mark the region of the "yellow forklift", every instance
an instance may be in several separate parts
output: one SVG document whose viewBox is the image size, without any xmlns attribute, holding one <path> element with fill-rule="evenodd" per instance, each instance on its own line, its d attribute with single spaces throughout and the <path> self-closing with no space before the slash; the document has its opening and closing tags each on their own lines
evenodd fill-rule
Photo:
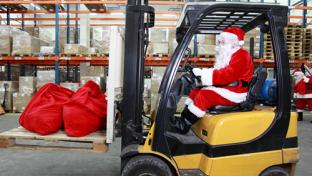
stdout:
<svg viewBox="0 0 312 176">
<path fill-rule="evenodd" d="M 148 29 L 154 26 L 155 17 L 154 9 L 148 5 L 148 1 L 128 0 L 126 19 L 123 99 L 120 105 L 121 113 L 122 146 L 121 161 L 121 176 L 172 176 L 176 175 L 185 176 L 197 175 L 220 176 L 287 176 L 295 174 L 295 166 L 299 159 L 297 136 L 297 117 L 295 113 L 291 113 L 290 79 L 289 62 L 284 34 L 284 28 L 287 24 L 288 7 L 279 5 L 228 3 L 194 3 L 186 4 L 183 11 L 176 30 L 176 37 L 178 44 L 171 58 L 163 77 L 159 90 L 159 96 L 152 117 L 152 126 L 146 134 L 143 130 L 142 119 L 143 114 L 144 62 L 146 48 L 148 44 Z M 254 77 L 250 85 L 246 101 L 236 106 L 230 107 L 219 106 L 208 110 L 206 117 L 198 121 L 186 135 L 178 134 L 171 129 L 171 119 L 175 115 L 178 103 L 188 90 L 197 86 L 197 79 L 192 72 L 192 67 L 189 63 L 188 56 L 188 46 L 193 36 L 197 34 L 218 34 L 228 27 L 241 27 L 246 33 L 259 26 L 262 32 L 271 34 L 274 53 L 275 69 L 277 81 L 277 102 L 275 107 L 257 105 L 257 97 L 261 92 L 262 85 L 266 78 L 266 71 L 260 71 Z"/>
</svg>

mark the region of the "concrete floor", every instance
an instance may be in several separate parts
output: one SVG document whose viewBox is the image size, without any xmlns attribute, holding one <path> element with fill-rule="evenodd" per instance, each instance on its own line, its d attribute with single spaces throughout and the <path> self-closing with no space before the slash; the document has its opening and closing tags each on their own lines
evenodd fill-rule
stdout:
<svg viewBox="0 0 312 176">
<path fill-rule="evenodd" d="M 96 153 L 74 152 L 37 151 L 25 150 L 4 149 L 0 149 L 0 175 L 3 176 L 78 176 L 118 176 L 120 172 L 119 170 L 120 160 L 119 156 L 120 154 L 120 139 L 119 139 L 112 145 L 110 145 L 110 149 L 108 153 L 100 154 Z M 312 119 L 312 114 L 304 116 L 304 121 L 299 123 L 299 140 L 301 155 L 301 159 L 297 168 L 297 176 L 312 176 L 312 171 L 311 167 L 312 161 L 312 124 L 308 122 Z M 17 120 L 19 115 L 13 114 L 7 114 L 0 117 L 0 131 L 4 131 L 18 126 Z"/>
</svg>

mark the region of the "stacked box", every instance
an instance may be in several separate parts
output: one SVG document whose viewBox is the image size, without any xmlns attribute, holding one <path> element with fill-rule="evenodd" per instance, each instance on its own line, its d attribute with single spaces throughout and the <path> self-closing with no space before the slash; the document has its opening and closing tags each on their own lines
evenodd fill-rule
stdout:
<svg viewBox="0 0 312 176">
<path fill-rule="evenodd" d="M 93 55 L 98 53 L 98 49 L 94 47 L 90 47 L 92 48 L 89 48 L 89 54 L 92 55 Z"/>
<path fill-rule="evenodd" d="M 215 35 L 201 34 L 199 35 L 197 35 L 197 42 L 198 44 L 211 45 L 215 45 L 216 43 L 216 37 Z"/>
<path fill-rule="evenodd" d="M 177 44 L 176 37 L 176 30 L 172 29 L 169 29 L 169 40 L 168 38 L 169 42 L 168 40 L 169 45 L 168 43 L 169 47 L 169 55 L 171 56 L 175 50 L 177 46 L 178 42 Z"/>
<path fill-rule="evenodd" d="M 18 82 L 16 81 L 0 81 L 0 102 L 1 104 L 4 103 L 4 109 L 7 111 L 12 111 L 13 107 L 13 93 L 17 92 L 18 90 Z"/>
<path fill-rule="evenodd" d="M 80 74 L 81 78 L 83 76 L 95 76 L 106 77 L 106 71 L 104 66 L 87 66 L 86 63 L 81 63 L 80 66 Z"/>
<path fill-rule="evenodd" d="M 105 82 L 105 78 L 100 76 L 81 76 L 81 86 L 82 86 L 87 82 L 90 80 L 94 81 L 96 83 L 100 86 L 101 90 L 105 92 L 106 88 Z"/>
<path fill-rule="evenodd" d="M 53 55 L 54 53 L 54 49 L 56 49 L 52 46 L 41 46 L 40 49 L 40 54 L 45 55 Z"/>
<path fill-rule="evenodd" d="M 32 95 L 36 90 L 36 78 L 31 76 L 20 76 L 19 79 L 19 93 L 25 95 L 23 94 L 28 95 Z"/>
<path fill-rule="evenodd" d="M 18 93 L 14 93 L 13 96 L 13 111 L 16 112 L 23 112 L 30 101 L 32 97 L 32 94 L 26 94 Z"/>
<path fill-rule="evenodd" d="M 11 28 L 12 27 L 6 26 L 0 26 L 0 55 L 10 55 L 12 50 L 12 38 L 10 34 Z"/>
<path fill-rule="evenodd" d="M 68 54 L 72 55 L 79 54 L 84 54 L 82 55 L 88 54 L 88 48 L 82 45 L 78 44 L 65 44 L 64 49 L 64 54 Z"/>
<path fill-rule="evenodd" d="M 214 58 L 216 53 L 216 48 L 215 50 L 216 46 L 215 45 L 199 44 L 198 45 L 198 56 L 201 57 L 210 58 Z"/>
<path fill-rule="evenodd" d="M 40 39 L 30 36 L 28 33 L 21 31 L 13 35 L 13 43 L 12 54 L 15 55 L 29 55 L 38 54 L 40 51 L 40 47 L 41 43 Z"/>
<path fill-rule="evenodd" d="M 102 27 L 100 28 L 94 28 L 92 32 L 92 37 L 93 35 L 91 42 L 91 46 L 97 49 L 98 53 L 103 54 L 109 54 L 110 38 L 110 27 Z"/>
<path fill-rule="evenodd" d="M 44 85 L 47 83 L 54 83 L 55 81 L 55 71 L 53 70 L 40 70 L 38 71 L 37 72 L 37 78 L 36 89 L 38 90 Z"/>
<path fill-rule="evenodd" d="M 169 53 L 169 43 L 167 42 L 158 42 L 156 43 L 150 43 L 149 48 L 148 54 L 151 55 L 157 55 L 161 56 L 168 55 Z"/>
<path fill-rule="evenodd" d="M 151 78 L 148 78 L 144 79 L 144 90 L 143 94 L 144 106 L 144 111 L 147 115 L 148 114 L 151 112 Z"/>
<path fill-rule="evenodd" d="M 79 89 L 80 85 L 79 83 L 74 83 L 64 82 L 59 84 L 61 85 L 61 86 L 71 90 L 75 92 L 76 91 Z"/>
<path fill-rule="evenodd" d="M 148 50 L 148 55 L 158 55 L 162 56 L 165 55 L 169 55 L 169 31 L 168 29 L 158 28 L 154 28 L 150 30 L 149 40 L 150 42 Z"/>
<path fill-rule="evenodd" d="M 163 77 L 164 71 L 165 73 L 166 68 L 162 67 L 152 67 L 152 71 L 151 86 L 151 109 L 154 109 L 155 107 L 158 96 L 158 91 Z"/>
</svg>

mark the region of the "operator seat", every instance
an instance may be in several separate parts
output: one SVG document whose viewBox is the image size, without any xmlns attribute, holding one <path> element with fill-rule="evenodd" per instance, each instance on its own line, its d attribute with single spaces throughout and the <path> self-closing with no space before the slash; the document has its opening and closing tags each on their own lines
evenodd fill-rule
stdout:
<svg viewBox="0 0 312 176">
<path fill-rule="evenodd" d="M 256 76 L 254 76 L 249 85 L 249 88 L 246 99 L 245 101 L 235 106 L 216 106 L 206 111 L 209 113 L 212 114 L 218 114 L 230 112 L 239 112 L 250 111 L 254 109 L 256 103 L 257 97 L 259 97 L 261 95 L 262 87 L 265 81 L 267 76 L 267 72 L 266 69 L 262 69 L 261 71 L 256 74 Z"/>
</svg>

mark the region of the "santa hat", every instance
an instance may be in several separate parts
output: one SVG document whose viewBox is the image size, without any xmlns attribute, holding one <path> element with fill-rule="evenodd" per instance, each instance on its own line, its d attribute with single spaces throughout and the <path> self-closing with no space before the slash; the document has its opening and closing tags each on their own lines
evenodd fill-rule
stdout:
<svg viewBox="0 0 312 176">
<path fill-rule="evenodd" d="M 239 41 L 239 45 L 241 45 L 241 47 L 244 43 L 244 37 L 245 33 L 241 28 L 235 27 L 232 27 L 224 29 L 223 33 L 229 34 L 229 36 L 230 36 L 234 37 L 233 36 L 237 37 L 237 38 Z"/>
<path fill-rule="evenodd" d="M 303 74 L 303 72 L 299 69 L 295 69 L 292 73 L 292 75 L 296 75 Z"/>
</svg>

